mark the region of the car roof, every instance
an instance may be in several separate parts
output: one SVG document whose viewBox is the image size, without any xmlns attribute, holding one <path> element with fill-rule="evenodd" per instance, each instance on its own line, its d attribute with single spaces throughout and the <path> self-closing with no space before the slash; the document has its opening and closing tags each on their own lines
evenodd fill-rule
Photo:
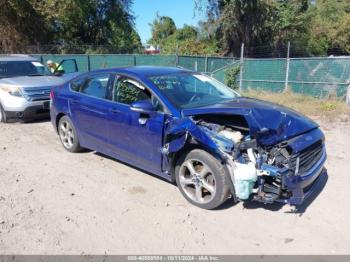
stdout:
<svg viewBox="0 0 350 262">
<path fill-rule="evenodd" d="M 141 77 L 145 77 L 161 75 L 165 75 L 177 73 L 191 72 L 192 71 L 183 68 L 173 67 L 153 66 L 130 66 L 128 67 L 114 68 L 97 70 L 94 72 L 103 72 L 101 71 L 107 72 L 122 73 L 140 76 Z"/>
<path fill-rule="evenodd" d="M 0 55 L 0 61 L 39 61 L 39 60 L 31 56 L 27 55 L 15 54 L 17 55 Z"/>
</svg>

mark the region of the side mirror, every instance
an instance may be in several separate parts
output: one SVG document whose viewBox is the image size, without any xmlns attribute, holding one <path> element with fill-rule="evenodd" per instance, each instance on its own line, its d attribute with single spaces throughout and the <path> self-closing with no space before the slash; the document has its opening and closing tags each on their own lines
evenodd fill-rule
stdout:
<svg viewBox="0 0 350 262">
<path fill-rule="evenodd" d="M 153 105 L 150 100 L 140 100 L 142 101 L 137 101 L 131 104 L 131 108 L 130 108 L 132 111 L 147 114 L 151 114 L 149 113 L 155 112 L 155 109 Z"/>
</svg>

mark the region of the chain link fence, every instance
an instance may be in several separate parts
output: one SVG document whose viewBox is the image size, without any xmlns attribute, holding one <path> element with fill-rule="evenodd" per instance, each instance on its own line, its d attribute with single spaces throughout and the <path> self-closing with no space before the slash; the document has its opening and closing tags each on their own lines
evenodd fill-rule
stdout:
<svg viewBox="0 0 350 262">
<path fill-rule="evenodd" d="M 48 60 L 53 60 L 59 62 L 64 59 L 75 58 L 80 72 L 86 72 L 94 69 L 116 67 L 139 65 L 176 66 L 199 72 L 203 72 L 211 75 L 220 81 L 225 82 L 226 71 L 236 67 L 240 67 L 240 72 L 236 80 L 241 92 L 249 89 L 258 90 L 264 90 L 274 92 L 282 92 L 287 90 L 317 97 L 324 97 L 333 96 L 344 98 L 346 94 L 350 77 L 350 56 L 307 57 L 309 58 L 297 57 L 290 57 L 290 50 L 293 50 L 293 46 L 287 45 L 290 47 L 285 50 L 285 57 L 282 59 L 283 50 L 279 52 L 277 58 L 260 58 L 264 57 L 273 56 L 273 53 L 259 54 L 259 58 L 255 58 L 251 53 L 251 48 L 246 50 L 242 44 L 241 58 L 227 57 L 197 56 L 169 55 L 122 54 L 34 54 L 33 56 L 37 57 L 44 63 Z M 294 50 L 291 54 L 297 56 Z"/>
<path fill-rule="evenodd" d="M 235 60 L 233 57 L 229 58 L 225 57 L 194 56 L 164 55 L 154 55 L 132 54 L 109 54 L 97 55 L 69 54 L 65 55 L 57 54 L 32 54 L 32 56 L 38 58 L 44 63 L 49 60 L 59 62 L 65 59 L 76 59 L 78 67 L 80 72 L 85 72 L 96 69 L 105 68 L 140 65 L 167 66 L 174 66 L 181 67 L 199 72 L 210 73 L 231 64 Z"/>
<path fill-rule="evenodd" d="M 349 84 L 350 74 L 350 56 L 311 57 L 303 58 L 299 57 L 293 58 L 290 57 L 290 48 L 287 49 L 285 58 L 250 58 L 249 53 L 245 55 L 244 45 L 242 45 L 241 57 L 238 61 L 215 71 L 211 74 L 220 81 L 225 81 L 226 72 L 234 67 L 240 67 L 240 73 L 237 80 L 240 91 L 253 90 L 263 90 L 273 92 L 283 92 L 289 90 L 294 92 L 321 98 L 326 97 L 336 97 L 345 99 Z"/>
</svg>

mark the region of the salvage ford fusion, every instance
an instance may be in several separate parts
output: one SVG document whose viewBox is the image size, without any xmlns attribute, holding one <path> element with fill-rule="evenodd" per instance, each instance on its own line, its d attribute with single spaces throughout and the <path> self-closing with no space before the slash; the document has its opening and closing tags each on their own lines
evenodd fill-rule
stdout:
<svg viewBox="0 0 350 262">
<path fill-rule="evenodd" d="M 243 200 L 252 200 L 267 203 L 279 202 L 299 205 L 325 181 L 327 175 L 323 166 L 326 159 L 324 136 L 315 122 L 285 107 L 241 96 L 221 83 L 204 75 L 178 68 L 154 67 L 129 67 L 123 68 L 99 70 L 83 74 L 62 86 L 53 89 L 51 93 L 51 119 L 65 149 L 71 152 L 79 152 L 83 147 L 100 152 L 167 179 L 176 183 L 184 197 L 193 204 L 201 208 L 210 209 L 216 208 L 231 197 L 236 201 Z"/>
</svg>

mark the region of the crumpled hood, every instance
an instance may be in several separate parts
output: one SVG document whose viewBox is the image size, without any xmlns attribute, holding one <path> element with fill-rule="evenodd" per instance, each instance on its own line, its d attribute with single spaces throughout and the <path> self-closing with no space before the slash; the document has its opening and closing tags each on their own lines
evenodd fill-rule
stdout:
<svg viewBox="0 0 350 262">
<path fill-rule="evenodd" d="M 189 109 L 185 109 L 181 112 L 184 116 L 188 116 L 206 114 L 225 114 L 240 115 L 244 116 L 249 126 L 251 135 L 259 139 L 260 143 L 264 145 L 272 145 L 287 139 L 309 131 L 318 127 L 316 123 L 307 117 L 288 108 L 275 104 L 255 99 L 243 97 L 239 97 L 239 98 L 225 102 L 199 108 Z"/>
<path fill-rule="evenodd" d="M 18 76 L 20 77 L 16 77 L 0 79 L 0 85 L 12 86 L 28 88 L 29 87 L 51 87 L 61 85 L 65 83 L 67 81 L 62 78 L 54 76 Z"/>
</svg>

